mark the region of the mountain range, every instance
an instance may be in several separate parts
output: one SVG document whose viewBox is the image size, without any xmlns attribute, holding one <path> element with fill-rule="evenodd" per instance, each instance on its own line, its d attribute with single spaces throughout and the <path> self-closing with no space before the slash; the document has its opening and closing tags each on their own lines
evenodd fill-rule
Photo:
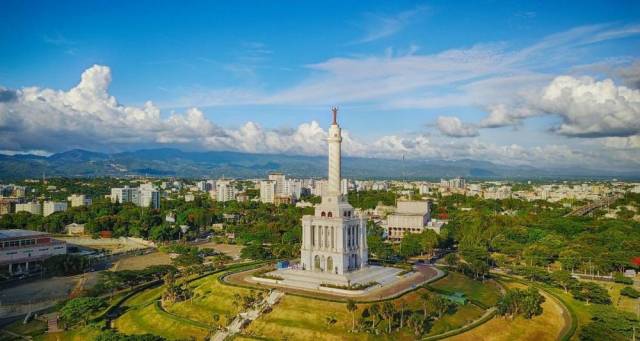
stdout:
<svg viewBox="0 0 640 341">
<path fill-rule="evenodd" d="M 137 175 L 160 177 L 205 178 L 217 178 L 223 176 L 231 178 L 263 178 L 270 172 L 279 171 L 293 177 L 326 177 L 327 161 L 325 156 L 312 156 L 269 154 L 260 154 L 220 151 L 191 152 L 175 149 L 163 148 L 161 149 L 147 149 L 109 154 L 78 149 L 46 156 L 26 154 L 14 155 L 0 155 L 0 179 L 9 180 L 28 178 L 51 177 L 89 177 L 110 176 L 119 177 Z M 458 176 L 481 179 L 609 179 L 613 177 L 621 179 L 640 179 L 640 172 L 624 172 L 606 171 L 584 168 L 539 168 L 528 166 L 503 165 L 485 161 L 467 159 L 459 160 L 400 160 L 354 157 L 343 157 L 343 177 L 362 179 L 384 178 L 391 179 L 438 179 Z"/>
</svg>

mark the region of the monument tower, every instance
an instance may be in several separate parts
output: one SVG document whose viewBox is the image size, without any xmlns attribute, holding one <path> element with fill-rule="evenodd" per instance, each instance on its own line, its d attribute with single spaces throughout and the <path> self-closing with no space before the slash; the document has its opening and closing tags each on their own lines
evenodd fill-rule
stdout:
<svg viewBox="0 0 640 341">
<path fill-rule="evenodd" d="M 361 295 L 370 290 L 389 285 L 399 279 L 398 274 L 402 271 L 398 268 L 368 265 L 368 256 L 366 218 L 356 213 L 341 190 L 341 129 L 337 121 L 338 108 L 332 108 L 333 120 L 328 132 L 328 178 L 327 187 L 322 192 L 321 202 L 315 206 L 314 215 L 306 215 L 302 217 L 301 259 L 299 263 L 266 273 L 270 277 L 252 276 L 253 281 L 270 285 L 296 288 L 304 290 L 331 292 L 335 294 L 348 296 Z"/>
<path fill-rule="evenodd" d="M 333 121 L 328 131 L 328 186 L 322 194 L 321 203 L 315 206 L 315 214 L 304 216 L 302 220 L 301 266 L 305 270 L 316 272 L 325 272 L 340 275 L 361 269 L 367 265 L 368 253 L 366 238 L 366 222 L 364 218 L 355 215 L 353 207 L 349 204 L 346 196 L 341 194 L 341 129 L 337 121 L 337 108 L 332 108 Z"/>
</svg>

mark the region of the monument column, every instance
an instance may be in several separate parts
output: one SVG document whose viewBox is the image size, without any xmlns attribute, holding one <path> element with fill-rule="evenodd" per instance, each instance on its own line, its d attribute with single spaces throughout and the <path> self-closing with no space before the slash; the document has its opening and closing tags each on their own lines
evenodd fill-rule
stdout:
<svg viewBox="0 0 640 341">
<path fill-rule="evenodd" d="M 328 191 L 330 196 L 339 196 L 341 193 L 341 144 L 342 140 L 341 135 L 341 129 L 337 122 L 337 107 L 332 108 L 333 116 L 333 122 L 329 129 L 328 143 L 329 147 L 329 160 L 328 169 L 329 167 Z"/>
</svg>

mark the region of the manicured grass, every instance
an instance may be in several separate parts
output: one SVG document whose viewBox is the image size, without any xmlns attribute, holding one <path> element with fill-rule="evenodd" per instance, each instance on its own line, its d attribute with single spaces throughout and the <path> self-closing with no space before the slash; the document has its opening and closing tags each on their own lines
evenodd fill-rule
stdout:
<svg viewBox="0 0 640 341">
<path fill-rule="evenodd" d="M 226 315 L 235 316 L 239 310 L 234 306 L 234 294 L 247 295 L 251 292 L 249 289 L 222 284 L 218 279 L 221 274 L 216 274 L 194 281 L 189 285 L 194 288 L 194 298 L 183 302 L 179 302 L 165 308 L 169 312 L 193 320 L 208 324 L 213 324 L 213 314 L 219 314 L 221 324 L 225 325 L 230 321 L 227 321 Z"/>
<path fill-rule="evenodd" d="M 434 322 L 430 330 L 425 336 L 430 336 L 444 333 L 468 324 L 478 319 L 483 315 L 485 311 L 474 305 L 469 304 L 462 306 L 457 306 L 455 313 L 450 315 L 446 315 L 442 318 Z"/>
<path fill-rule="evenodd" d="M 52 341 L 79 341 L 92 340 L 98 336 L 100 332 L 99 330 L 90 326 L 86 326 L 58 333 L 50 334 L 43 334 L 34 338 L 35 340 Z"/>
<path fill-rule="evenodd" d="M 22 320 L 17 321 L 4 328 L 9 331 L 14 333 L 26 336 L 34 336 L 42 334 L 47 330 L 47 323 L 39 320 L 34 319 L 25 324 L 24 325 Z"/>
<path fill-rule="evenodd" d="M 596 281 L 589 281 L 595 283 L 607 289 L 608 292 L 611 297 L 612 306 L 622 311 L 630 312 L 636 314 L 638 307 L 637 309 L 638 300 L 625 296 L 620 295 L 620 290 L 625 287 L 630 285 L 612 282 Z"/>
<path fill-rule="evenodd" d="M 309 340 L 317 339 L 328 340 L 412 340 L 416 338 L 407 327 L 399 331 L 395 331 L 390 335 L 383 333 L 379 335 L 375 335 L 363 332 L 357 333 L 351 333 L 352 319 L 351 313 L 347 311 L 346 304 L 312 299 L 289 295 L 286 295 L 278 304 L 271 313 L 264 315 L 249 326 L 245 336 L 249 337 L 273 339 Z M 457 306 L 456 312 L 433 322 L 432 326 L 427 335 L 434 335 L 460 327 L 479 318 L 485 311 L 473 305 Z M 406 302 L 405 319 L 408 319 L 411 312 L 422 314 L 421 293 L 428 291 L 427 289 L 419 289 L 393 301 L 398 312 L 402 301 Z M 357 321 L 364 309 L 368 308 L 371 304 L 357 304 L 358 308 L 355 314 Z M 324 320 L 330 315 L 336 316 L 337 322 L 329 327 Z M 378 321 L 377 328 L 382 331 L 386 330 L 386 322 Z M 394 329 L 398 327 L 397 320 Z"/>
<path fill-rule="evenodd" d="M 357 334 L 349 333 L 352 322 L 351 314 L 347 311 L 344 303 L 331 302 L 306 298 L 290 295 L 285 295 L 270 314 L 264 315 L 250 325 L 246 331 L 247 336 L 254 336 L 267 337 L 271 339 L 310 340 L 348 340 L 369 339 L 368 335 L 364 333 Z M 325 318 L 330 315 L 334 315 L 338 321 L 331 327 L 325 323 Z M 356 318 L 360 315 L 365 305 L 360 304 L 356 313 Z"/>
<path fill-rule="evenodd" d="M 579 340 L 580 329 L 590 322 L 593 315 L 593 311 L 596 307 L 600 308 L 616 310 L 616 301 L 618 293 L 616 296 L 612 295 L 612 305 L 587 304 L 583 301 L 575 300 L 570 293 L 565 293 L 562 289 L 554 288 L 549 288 L 548 290 L 561 297 L 564 303 L 572 308 L 576 315 L 578 320 L 578 326 L 577 330 L 571 339 L 572 340 Z M 598 284 L 606 286 L 606 283 L 601 282 L 597 282 Z M 625 310 L 622 306 L 618 306 L 618 310 Z"/>
<path fill-rule="evenodd" d="M 564 325 L 564 320 L 561 306 L 548 295 L 542 306 L 543 310 L 542 315 L 534 317 L 528 320 L 521 317 L 517 317 L 512 320 L 498 316 L 486 323 L 478 327 L 466 332 L 453 337 L 447 340 L 494 340 L 498 341 L 519 340 L 529 340 L 533 341 L 544 340 L 556 340 L 563 329 Z M 522 287 L 522 285 L 513 283 L 507 283 L 507 287 Z"/>
<path fill-rule="evenodd" d="M 171 319 L 159 313 L 153 304 L 149 304 L 142 307 L 132 308 L 113 322 L 114 327 L 119 331 L 126 334 L 144 334 L 146 333 L 158 335 L 172 340 L 179 339 L 183 339 L 188 336 L 192 336 L 199 340 L 203 340 L 208 335 L 209 331 L 202 328 L 197 327 Z"/>
<path fill-rule="evenodd" d="M 487 306 L 492 306 L 496 304 L 500 296 L 500 291 L 494 281 L 486 281 L 482 282 L 471 279 L 464 275 L 450 271 L 447 276 L 431 284 L 434 288 L 451 292 L 463 292 L 469 298 L 477 301 Z"/>
<path fill-rule="evenodd" d="M 158 286 L 158 287 L 147 289 L 135 295 L 123 302 L 122 306 L 127 307 L 133 307 L 146 304 L 156 300 L 161 296 L 163 291 L 165 287 L 163 286 Z"/>
</svg>

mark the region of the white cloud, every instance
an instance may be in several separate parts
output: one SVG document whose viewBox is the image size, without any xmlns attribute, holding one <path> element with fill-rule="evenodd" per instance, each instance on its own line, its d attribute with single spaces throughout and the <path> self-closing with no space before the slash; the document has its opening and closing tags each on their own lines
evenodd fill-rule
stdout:
<svg viewBox="0 0 640 341">
<path fill-rule="evenodd" d="M 213 122 L 197 108 L 191 108 L 182 113 L 172 113 L 165 117 L 153 103 L 149 102 L 140 107 L 122 105 L 108 92 L 111 81 L 111 70 L 105 66 L 93 66 L 84 72 L 78 85 L 67 91 L 30 87 L 17 90 L 0 89 L 0 150 L 15 152 L 19 151 L 36 150 L 41 154 L 79 148 L 108 151 L 164 145 L 203 150 L 229 150 L 247 152 L 318 155 L 326 153 L 326 131 L 316 122 L 304 123 L 293 129 L 277 130 L 266 129 L 254 122 L 248 122 L 237 129 L 222 128 Z M 344 131 L 344 155 L 368 157 L 398 157 L 405 154 L 407 158 L 463 159 L 470 158 L 501 163 L 543 166 L 563 166 L 585 164 L 596 166 L 625 168 L 640 166 L 640 158 L 627 152 L 604 154 L 602 148 L 611 148 L 612 143 L 623 143 L 617 140 L 611 140 L 600 148 L 583 149 L 557 145 L 526 148 L 518 144 L 496 145 L 477 138 L 459 139 L 446 137 L 472 137 L 478 135 L 476 126 L 461 122 L 459 118 L 442 116 L 438 119 L 437 126 L 445 136 L 434 139 L 427 135 L 388 135 L 366 142 L 353 137 L 348 131 Z M 555 86 L 559 91 L 550 91 L 547 101 L 562 99 L 560 103 L 581 103 L 578 108 L 589 108 L 582 99 L 585 94 L 566 84 L 595 87 L 617 99 L 630 101 L 625 91 L 631 91 L 632 96 L 637 96 L 637 91 L 623 90 L 610 84 L 602 85 L 592 80 L 575 79 Z M 571 119 L 567 115 L 567 121 L 579 127 L 583 126 L 581 119 Z M 638 145 L 635 139 L 625 145 L 631 148 Z M 606 97 L 604 101 L 608 103 L 613 99 Z M 597 115 L 588 109 L 589 115 Z"/>
<path fill-rule="evenodd" d="M 437 119 L 437 127 L 441 133 L 447 136 L 452 137 L 473 137 L 478 135 L 477 127 L 464 123 L 457 117 L 449 116 L 439 116 Z"/>
<path fill-rule="evenodd" d="M 622 79 L 622 80 L 626 86 L 635 89 L 640 89 L 640 60 L 637 60 L 632 64 L 626 67 L 622 67 L 617 69 L 615 73 L 616 73 L 618 77 Z"/>
<path fill-rule="evenodd" d="M 391 36 L 399 32 L 411 23 L 417 16 L 426 14 L 427 9 L 426 7 L 418 7 L 414 9 L 400 12 L 392 15 L 369 13 L 364 14 L 366 23 L 365 28 L 366 33 L 365 36 L 353 43 L 367 43 Z"/>
<path fill-rule="evenodd" d="M 575 78 L 570 76 L 561 76 L 554 79 L 544 90 L 539 105 L 540 109 L 548 113 L 558 115 L 563 119 L 563 123 L 556 129 L 557 133 L 568 136 L 585 137 L 620 136 L 629 136 L 640 134 L 640 90 L 635 90 L 622 86 L 618 86 L 610 79 L 597 81 L 590 77 Z"/>
<path fill-rule="evenodd" d="M 539 115 L 539 112 L 527 107 L 513 107 L 502 104 L 488 106 L 487 110 L 489 114 L 480 121 L 480 126 L 484 128 L 494 128 L 521 124 L 523 119 Z"/>
</svg>

